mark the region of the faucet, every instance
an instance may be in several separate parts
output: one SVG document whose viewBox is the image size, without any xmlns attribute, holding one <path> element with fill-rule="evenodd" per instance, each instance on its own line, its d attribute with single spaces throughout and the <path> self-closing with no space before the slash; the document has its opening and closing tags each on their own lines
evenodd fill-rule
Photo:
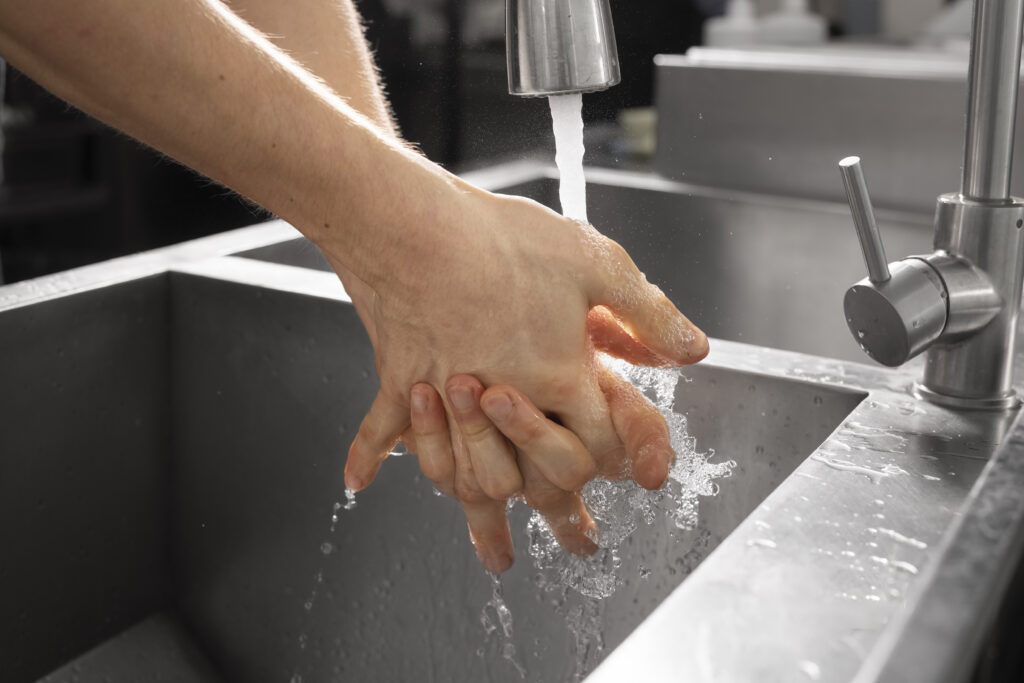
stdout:
<svg viewBox="0 0 1024 683">
<path fill-rule="evenodd" d="M 621 78 L 611 13 L 608 0 L 506 0 L 506 39 L 509 92 L 514 95 L 532 97 L 599 91 L 618 84 Z"/>
<path fill-rule="evenodd" d="M 1015 409 L 1021 404 L 1012 387 L 1013 358 L 1024 271 L 1024 200 L 1009 195 L 1024 19 L 1024 0 L 975 0 L 969 69 L 965 151 L 960 192 L 939 195 L 935 217 L 934 252 L 887 264 L 859 159 L 851 156 L 838 162 L 869 276 L 851 287 L 844 297 L 845 316 L 854 338 L 871 358 L 887 366 L 897 366 L 927 350 L 924 377 L 914 388 L 919 397 L 952 408 L 1002 410 Z"/>
</svg>

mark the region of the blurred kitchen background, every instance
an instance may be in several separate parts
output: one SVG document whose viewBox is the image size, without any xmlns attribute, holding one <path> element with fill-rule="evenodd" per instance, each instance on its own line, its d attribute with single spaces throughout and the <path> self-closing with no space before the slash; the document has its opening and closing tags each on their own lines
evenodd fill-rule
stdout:
<svg viewBox="0 0 1024 683">
<path fill-rule="evenodd" d="M 17 281 L 253 223 L 267 216 L 228 192 L 65 105 L 9 66 L 0 68 L 3 78 L 0 132 L 0 283 Z M 554 157 L 547 101 L 515 98 L 507 94 L 504 36 L 504 0 L 357 0 L 402 133 L 434 160 L 458 172 L 512 159 Z M 585 97 L 588 164 L 646 170 L 650 161 L 654 88 L 654 55 L 681 54 L 701 43 L 709 19 L 722 15 L 727 0 L 611 0 L 623 77 L 621 86 Z M 829 41 L 889 45 L 914 45 L 939 39 L 958 49 L 958 31 L 967 32 L 970 0 L 808 0 L 809 9 L 825 19 Z M 759 15 L 776 11 L 781 0 L 752 0 Z"/>
</svg>

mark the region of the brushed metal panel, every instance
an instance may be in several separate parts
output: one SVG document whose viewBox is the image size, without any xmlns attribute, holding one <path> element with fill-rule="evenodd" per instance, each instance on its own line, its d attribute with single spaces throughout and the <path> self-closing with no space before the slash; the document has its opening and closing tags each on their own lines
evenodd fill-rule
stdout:
<svg viewBox="0 0 1024 683">
<path fill-rule="evenodd" d="M 921 75 L 895 62 L 889 70 L 866 64 L 862 73 L 850 68 L 813 68 L 820 55 L 809 54 L 803 67 L 788 65 L 763 69 L 740 62 L 715 64 L 712 59 L 690 62 L 683 57 L 660 58 L 656 70 L 658 137 L 654 166 L 661 175 L 692 183 L 794 197 L 844 201 L 836 164 L 844 156 L 857 155 L 864 159 L 868 184 L 876 207 L 933 213 L 937 195 L 959 190 L 963 158 L 966 102 L 966 67 L 961 75 L 954 68 Z M 1018 173 L 1012 187 L 1014 194 L 1024 193 L 1024 174 Z M 1018 135 L 1014 157 L 1020 163 L 1024 143 Z"/>
<path fill-rule="evenodd" d="M 165 604 L 169 595 L 168 554 L 164 529 L 167 523 L 169 449 L 166 302 L 166 276 L 158 275 L 1 312 L 0 319 L 0 483 L 0 601 L 0 680 L 31 681 Z"/>
</svg>

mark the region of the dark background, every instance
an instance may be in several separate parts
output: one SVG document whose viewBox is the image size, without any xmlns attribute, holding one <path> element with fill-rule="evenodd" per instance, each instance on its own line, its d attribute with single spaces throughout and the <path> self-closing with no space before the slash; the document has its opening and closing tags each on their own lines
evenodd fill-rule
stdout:
<svg viewBox="0 0 1024 683">
<path fill-rule="evenodd" d="M 234 195 L 72 109 L 8 66 L 2 113 L 0 209 L 0 282 L 16 281 L 248 224 L 268 216 Z M 383 0 L 357 0 L 368 25 L 368 38 L 382 71 L 386 87 L 404 137 L 418 144 L 428 157 L 456 171 L 498 160 L 552 154 L 549 115 L 546 100 L 514 98 L 507 93 L 503 36 L 465 40 L 464 18 L 473 0 L 447 0 L 433 5 L 445 24 L 432 41 L 416 40 L 410 16 L 393 16 Z M 616 0 L 611 1 L 622 68 L 622 84 L 606 92 L 587 96 L 585 110 L 589 132 L 615 132 L 614 119 L 620 109 L 651 104 L 654 54 L 681 53 L 699 41 L 704 17 L 699 7 L 714 7 L 714 0 Z M 615 156 L 595 161 L 602 148 L 588 140 L 589 163 L 616 163 Z"/>
<path fill-rule="evenodd" d="M 252 223 L 267 216 L 219 187 L 69 107 L 8 66 L 2 118 L 2 170 L 0 184 L 0 282 L 12 282 Z M 507 94 L 503 39 L 464 44 L 461 21 L 469 0 L 448 0 L 441 9 L 448 28 L 442 40 L 427 44 L 414 44 L 409 18 L 390 15 L 382 0 L 361 0 L 357 3 L 368 24 L 367 32 L 404 138 L 417 144 L 433 160 L 455 170 L 482 165 L 486 160 L 534 155 L 545 149 L 551 155 L 547 101 L 518 99 Z M 587 119 L 612 121 L 621 107 L 650 104 L 652 95 L 652 57 L 659 52 L 682 52 L 699 40 L 703 16 L 688 2 L 612 2 L 624 82 L 606 93 L 587 97 Z"/>
</svg>

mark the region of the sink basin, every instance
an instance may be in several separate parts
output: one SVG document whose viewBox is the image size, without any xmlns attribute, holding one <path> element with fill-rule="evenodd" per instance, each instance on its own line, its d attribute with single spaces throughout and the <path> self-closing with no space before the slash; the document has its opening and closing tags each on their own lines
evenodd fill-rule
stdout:
<svg viewBox="0 0 1024 683">
<path fill-rule="evenodd" d="M 488 645 L 478 617 L 491 588 L 473 555 L 458 506 L 434 496 L 412 457 L 394 458 L 330 533 L 333 504 L 341 497 L 343 454 L 376 390 L 372 350 L 339 286 L 325 276 L 319 296 L 258 286 L 258 269 L 247 284 L 185 271 L 153 276 L 3 312 L 4 356 L 20 362 L 2 366 L 2 385 L 21 388 L 23 400 L 6 404 L 0 451 L 8 455 L 0 499 L 5 517 L 23 522 L 7 532 L 5 575 L 7 614 L 2 638 L 7 681 L 30 681 L 102 642 L 104 648 L 75 662 L 75 674 L 102 677 L 125 667 L 117 649 L 134 648 L 139 636 L 108 639 L 139 621 L 148 637 L 177 643 L 184 632 L 224 681 L 281 682 L 298 670 L 308 680 L 327 680 L 338 670 L 355 680 L 411 680 L 429 666 L 438 680 L 519 680 L 513 667 L 475 653 Z M 629 577 L 641 562 L 653 571 L 648 580 L 631 582 L 606 602 L 603 612 L 607 648 L 617 644 L 784 479 L 825 440 L 864 397 L 864 393 L 787 378 L 711 366 L 692 368 L 676 399 L 700 445 L 738 462 L 733 481 L 705 503 L 699 528 L 683 533 L 666 523 L 641 530 L 623 572 Z M 518 510 L 515 522 L 519 561 L 506 580 L 508 601 L 515 616 L 517 641 L 533 680 L 564 680 L 571 670 L 570 631 L 547 600 L 538 602 L 523 534 L 525 510 Z M 315 588 L 319 594 L 310 611 L 303 608 Z M 56 419 L 61 430 L 43 428 Z"/>
<path fill-rule="evenodd" d="M 371 348 L 346 295 L 315 250 L 279 221 L 0 289 L 0 358 L 0 387 L 13 388 L 0 396 L 0 506 L 4 560 L 0 567 L 0 660 L 4 682 L 147 681 L 157 671 L 174 681 L 245 683 L 353 680 L 519 681 L 521 677 L 480 623 L 493 586 L 476 562 L 458 505 L 434 495 L 411 456 L 392 458 L 352 510 L 340 509 L 344 453 L 377 388 Z M 711 355 L 676 388 L 676 410 L 686 415 L 698 448 L 737 465 L 716 496 L 701 498 L 698 527 L 683 532 L 664 520 L 640 528 L 622 552 L 622 587 L 597 607 L 603 649 L 584 655 L 580 670 L 594 683 L 641 675 L 646 680 L 851 680 L 873 653 L 933 567 L 945 566 L 945 537 L 984 486 L 987 460 L 1020 435 L 1011 415 L 957 413 L 918 402 L 909 393 L 917 369 L 890 370 L 844 361 L 830 345 L 847 335 L 830 294 L 860 272 L 845 214 L 838 207 L 718 193 L 649 177 L 609 172 L 592 176 L 592 217 L 631 250 L 641 267 L 713 336 Z M 528 511 L 521 505 L 511 511 L 518 561 L 502 580 L 515 625 L 513 642 L 530 681 L 565 681 L 577 672 L 575 635 L 563 615 L 583 603 L 537 587 L 524 531 Z M 547 169 L 515 166 L 479 175 L 480 183 L 551 202 L 554 186 Z M 885 214 L 894 249 L 906 250 L 921 237 L 913 218 Z M 815 245 L 840 239 L 828 230 L 850 236 L 851 249 L 808 257 Z"/>
</svg>

